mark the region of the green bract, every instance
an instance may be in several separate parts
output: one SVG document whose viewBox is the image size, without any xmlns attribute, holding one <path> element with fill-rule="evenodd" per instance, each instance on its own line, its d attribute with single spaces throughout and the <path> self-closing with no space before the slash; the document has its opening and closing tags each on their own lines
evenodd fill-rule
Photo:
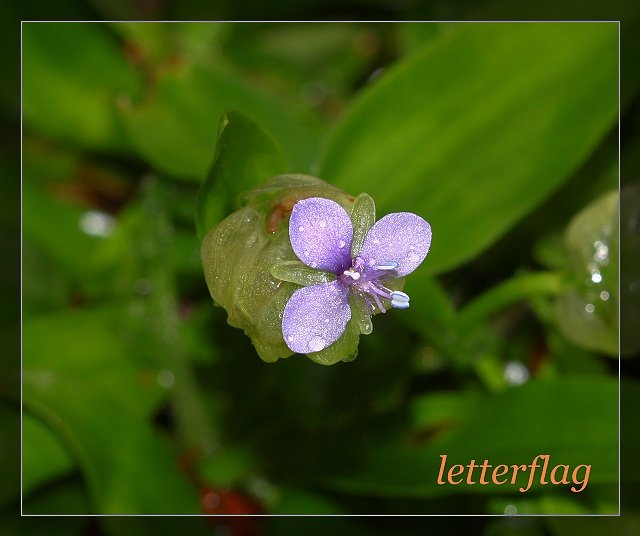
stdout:
<svg viewBox="0 0 640 536">
<path fill-rule="evenodd" d="M 355 237 L 364 235 L 375 219 L 375 209 L 372 198 L 365 194 L 355 198 L 317 178 L 297 173 L 276 176 L 244 195 L 244 205 L 208 232 L 202 241 L 201 254 L 206 281 L 214 302 L 228 311 L 228 324 L 243 330 L 251 339 L 259 355 L 264 361 L 272 362 L 293 354 L 283 340 L 281 325 L 284 308 L 294 291 L 302 286 L 323 283 L 335 279 L 335 275 L 310 268 L 298 260 L 291 247 L 288 231 L 289 217 L 294 204 L 304 198 L 323 197 L 339 203 L 351 216 L 355 230 Z M 307 354 L 315 362 L 327 365 L 355 358 L 360 333 L 371 333 L 371 322 L 367 315 L 360 314 L 352 302 L 352 316 L 343 335 L 335 343 L 321 351 Z"/>
<path fill-rule="evenodd" d="M 558 326 L 567 338 L 580 346 L 616 356 L 618 352 L 618 245 L 617 241 L 618 201 L 618 192 L 611 192 L 590 204 L 574 217 L 567 230 L 565 240 L 570 257 L 573 275 L 571 288 L 557 300 L 556 309 Z"/>
</svg>

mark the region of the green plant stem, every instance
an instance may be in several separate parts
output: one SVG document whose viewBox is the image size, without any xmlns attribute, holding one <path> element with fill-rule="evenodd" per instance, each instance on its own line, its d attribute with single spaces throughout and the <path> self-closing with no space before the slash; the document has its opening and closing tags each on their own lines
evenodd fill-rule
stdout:
<svg viewBox="0 0 640 536">
<path fill-rule="evenodd" d="M 556 272 L 537 272 L 518 275 L 497 285 L 475 299 L 460 310 L 456 320 L 457 330 L 462 330 L 482 321 L 515 302 L 543 295 L 557 295 L 563 287 L 561 274 Z"/>
</svg>

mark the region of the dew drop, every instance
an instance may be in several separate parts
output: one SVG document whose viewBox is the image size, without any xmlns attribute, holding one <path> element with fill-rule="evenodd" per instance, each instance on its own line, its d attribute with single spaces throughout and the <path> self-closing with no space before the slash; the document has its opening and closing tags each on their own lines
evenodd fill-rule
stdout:
<svg viewBox="0 0 640 536">
<path fill-rule="evenodd" d="M 529 378 L 529 371 L 527 367 L 523 364 L 519 362 L 515 361 L 511 361 L 506 364 L 504 371 L 504 378 L 507 383 L 515 386 L 524 384 Z"/>
<path fill-rule="evenodd" d="M 323 229 L 327 227 L 327 224 L 325 220 L 321 220 L 319 223 L 320 228 L 324 228 Z"/>
<path fill-rule="evenodd" d="M 100 237 L 106 237 L 110 235 L 114 229 L 115 223 L 114 219 L 108 214 L 98 211 L 90 210 L 83 214 L 79 222 L 80 228 L 88 235 Z"/>
<path fill-rule="evenodd" d="M 408 256 L 409 261 L 414 262 L 415 262 L 419 261 L 420 258 L 418 254 L 413 253 Z"/>
<path fill-rule="evenodd" d="M 595 309 L 594 305 L 590 303 L 585 306 L 585 310 L 589 313 L 593 313 Z"/>
<path fill-rule="evenodd" d="M 341 249 L 345 247 L 346 246 L 346 242 L 344 240 L 340 240 L 340 241 L 338 245 L 339 248 Z"/>
<path fill-rule="evenodd" d="M 298 231 L 302 232 L 303 230 L 304 232 L 304 228 L 303 226 L 299 226 L 298 229 Z"/>
<path fill-rule="evenodd" d="M 594 245 L 596 249 L 596 258 L 600 261 L 602 262 L 606 260 L 608 256 L 608 247 L 600 241 L 596 241 Z"/>
</svg>

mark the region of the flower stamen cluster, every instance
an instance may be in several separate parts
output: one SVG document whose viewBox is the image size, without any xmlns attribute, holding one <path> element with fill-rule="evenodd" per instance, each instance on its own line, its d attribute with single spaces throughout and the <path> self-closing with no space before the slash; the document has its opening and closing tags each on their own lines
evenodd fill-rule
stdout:
<svg viewBox="0 0 640 536">
<path fill-rule="evenodd" d="M 427 255 L 431 241 L 431 227 L 425 220 L 415 214 L 406 212 L 389 214 L 376 222 L 373 200 L 364 193 L 356 199 L 351 216 L 336 202 L 323 198 L 309 198 L 301 200 L 293 207 L 289 225 L 289 233 L 292 249 L 302 263 L 277 267 L 274 273 L 283 279 L 305 285 L 293 293 L 284 310 L 282 321 L 282 333 L 287 346 L 296 353 L 307 353 L 319 352 L 340 338 L 352 316 L 352 306 L 368 318 L 379 312 L 385 313 L 388 308 L 408 309 L 411 300 L 406 293 L 390 287 L 401 285 L 401 278 L 415 270 Z"/>
</svg>

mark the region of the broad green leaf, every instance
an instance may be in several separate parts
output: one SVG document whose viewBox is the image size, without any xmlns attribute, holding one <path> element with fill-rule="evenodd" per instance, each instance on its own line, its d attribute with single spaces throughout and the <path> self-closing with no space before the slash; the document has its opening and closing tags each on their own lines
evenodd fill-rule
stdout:
<svg viewBox="0 0 640 536">
<path fill-rule="evenodd" d="M 128 150 L 128 142 L 117 112 L 117 102 L 135 99 L 142 92 L 142 78 L 126 59 L 124 51 L 109 32 L 107 25 L 79 23 L 26 23 L 22 26 L 23 90 L 23 116 L 25 124 L 44 134 L 94 150 L 108 150 L 123 151 Z"/>
<path fill-rule="evenodd" d="M 617 114 L 617 24 L 463 24 L 434 38 L 421 49 L 383 74 L 368 90 L 364 90 L 332 134 L 322 160 L 320 176 L 351 192 L 367 191 L 374 197 L 381 213 L 408 209 L 423 216 L 432 224 L 434 239 L 423 273 L 437 273 L 459 265 L 486 248 L 566 180 L 613 125 Z"/>
<path fill-rule="evenodd" d="M 593 377 L 567 377 L 557 380 L 535 381 L 492 396 L 484 395 L 470 398 L 470 393 L 460 395 L 460 401 L 442 394 L 424 395 L 413 403 L 414 435 L 390 440 L 388 427 L 380 435 L 373 433 L 354 446 L 358 453 L 355 463 L 322 465 L 313 478 L 341 491 L 360 494 L 401 497 L 427 497 L 463 493 L 518 493 L 516 486 L 477 485 L 438 485 L 437 480 L 442 454 L 447 454 L 447 468 L 454 464 L 468 464 L 473 459 L 480 463 L 486 458 L 490 464 L 529 464 L 538 454 L 550 454 L 550 464 L 592 464 L 589 486 L 598 483 L 616 483 L 618 475 L 618 388 L 616 379 Z M 531 493 L 549 488 L 534 482 Z M 633 390 L 637 399 L 640 394 L 636 384 Z M 415 426 L 421 422 L 427 425 L 426 430 Z M 562 493 L 573 495 L 567 488 Z"/>
<path fill-rule="evenodd" d="M 262 92 L 239 77 L 222 68 L 213 67 L 197 63 L 188 63 L 161 73 L 153 92 L 142 102 L 122 109 L 127 129 L 138 151 L 157 169 L 178 178 L 201 181 L 210 166 L 217 133 L 216 129 L 220 118 L 227 109 L 240 109 L 268 129 L 282 146 L 290 162 L 299 171 L 306 171 L 316 144 L 317 122 L 311 117 L 282 101 Z"/>
<path fill-rule="evenodd" d="M 22 417 L 22 478 L 23 494 L 26 495 L 38 487 L 53 479 L 71 471 L 74 466 L 71 456 L 51 429 L 28 413 L 24 413 Z"/>
<path fill-rule="evenodd" d="M 102 238 L 98 236 L 93 236 L 82 230 L 83 218 L 90 216 L 89 211 L 56 199 L 46 193 L 26 176 L 23 185 L 23 229 L 24 237 L 43 251 L 67 273 L 78 279 L 85 279 L 93 267 L 93 256 Z"/>
<path fill-rule="evenodd" d="M 111 309 L 93 309 L 47 315 L 24 323 L 23 353 L 24 367 L 23 383 L 25 407 L 35 413 L 58 434 L 82 470 L 89 489 L 93 507 L 99 513 L 197 513 L 195 490 L 190 487 L 157 431 L 152 426 L 151 413 L 164 394 L 156 382 L 156 371 L 136 368 L 135 359 L 118 326 L 117 318 L 122 317 L 122 311 Z"/>
<path fill-rule="evenodd" d="M 373 69 L 385 37 L 391 29 L 391 25 L 375 25 L 340 21 L 321 23 L 277 23 L 273 24 L 255 23 L 226 25 L 230 33 L 221 43 L 222 55 L 254 77 L 259 76 L 265 85 L 277 88 L 282 93 L 294 99 L 300 99 L 310 106 L 331 117 L 338 113 L 350 94 L 357 89 L 362 78 L 368 71 Z"/>
<path fill-rule="evenodd" d="M 126 317 L 121 323 L 126 326 L 126 336 L 131 342 L 131 350 L 138 360 L 162 368 L 171 388 L 172 404 L 176 433 L 181 449 L 193 449 L 199 453 L 212 452 L 216 441 L 189 364 L 189 345 L 182 337 L 194 328 L 186 322 L 181 325 L 176 284 L 177 274 L 173 271 L 179 264 L 175 263 L 176 245 L 173 225 L 168 214 L 168 206 L 172 191 L 156 178 L 149 176 L 141 185 L 139 199 L 133 203 L 120 215 L 118 227 L 99 253 L 103 280 L 114 289 L 113 294 L 123 297 L 129 304 Z M 208 356 L 216 355 L 215 348 L 207 348 Z M 196 247 L 198 242 L 192 237 Z"/>
<path fill-rule="evenodd" d="M 238 208 L 241 194 L 264 182 L 271 177 L 287 171 L 287 166 L 280 150 L 271 136 L 240 112 L 227 112 L 221 117 L 215 158 L 213 165 L 198 194 L 196 210 L 196 226 L 201 240 L 206 233 L 230 213 Z"/>
</svg>

